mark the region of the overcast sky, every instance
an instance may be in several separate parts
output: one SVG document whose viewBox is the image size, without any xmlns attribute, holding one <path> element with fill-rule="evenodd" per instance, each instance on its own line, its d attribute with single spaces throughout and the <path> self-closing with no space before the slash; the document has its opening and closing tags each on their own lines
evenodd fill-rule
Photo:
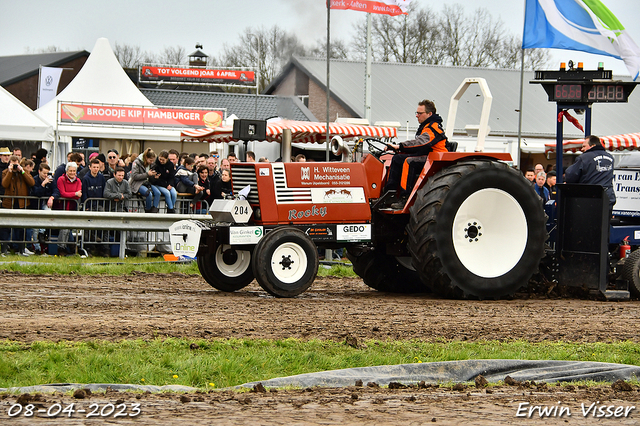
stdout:
<svg viewBox="0 0 640 426">
<path fill-rule="evenodd" d="M 304 44 L 309 46 L 326 35 L 326 17 L 325 0 L 190 0 L 186 1 L 150 0 L 87 0 L 82 2 L 67 0 L 0 0 L 0 56 L 17 55 L 54 45 L 65 50 L 92 50 L 97 38 L 107 37 L 112 46 L 116 43 L 140 46 L 142 50 L 158 54 L 167 46 L 184 46 L 188 54 L 194 51 L 196 42 L 202 43 L 205 54 L 216 56 L 222 52 L 222 45 L 235 45 L 237 36 L 247 27 L 270 28 L 275 24 L 297 35 Z M 515 35 L 522 36 L 524 17 L 524 0 L 453 0 L 451 4 L 459 4 L 469 15 L 479 7 L 488 9 L 492 16 L 502 20 L 506 29 Z M 640 45 L 640 0 L 603 0 L 604 4 L 618 17 L 636 43 Z M 613 69 L 615 74 L 630 75 L 621 60 L 572 51 L 552 50 L 554 61 L 583 61 L 586 69 L 595 69 L 598 61 L 604 61 L 606 69 Z M 334 10 L 331 14 L 331 37 L 349 41 L 354 37 L 353 23 L 365 15 L 360 11 Z M 436 12 L 441 10 L 442 1 L 412 0 L 421 4 L 429 4 Z"/>
</svg>

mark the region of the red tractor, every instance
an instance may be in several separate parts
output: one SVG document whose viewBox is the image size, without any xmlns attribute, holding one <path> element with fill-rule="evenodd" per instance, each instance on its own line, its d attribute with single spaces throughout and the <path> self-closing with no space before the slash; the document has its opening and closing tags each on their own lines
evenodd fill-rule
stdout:
<svg viewBox="0 0 640 426">
<path fill-rule="evenodd" d="M 209 284 L 222 291 L 236 291 L 247 285 L 255 278 L 266 291 L 278 297 L 292 297 L 300 294 L 312 285 L 318 270 L 320 249 L 346 248 L 354 270 L 368 286 L 380 291 L 408 293 L 431 291 L 444 297 L 465 298 L 497 298 L 510 295 L 524 285 L 537 270 L 543 256 L 546 237 L 545 216 L 540 199 L 528 181 L 505 162 L 511 160 L 509 154 L 476 152 L 472 153 L 431 153 L 424 163 L 406 205 L 398 210 L 389 207 L 395 200 L 392 193 L 382 194 L 392 154 L 384 150 L 383 141 L 367 137 L 370 153 L 349 161 L 352 153 L 337 139 L 331 143 L 335 154 L 343 154 L 343 162 L 233 163 L 232 168 L 234 195 L 243 191 L 243 195 L 229 200 L 216 200 L 209 209 L 213 219 L 179 221 L 171 227 L 172 248 L 176 256 L 196 257 L 201 274 Z"/>
</svg>

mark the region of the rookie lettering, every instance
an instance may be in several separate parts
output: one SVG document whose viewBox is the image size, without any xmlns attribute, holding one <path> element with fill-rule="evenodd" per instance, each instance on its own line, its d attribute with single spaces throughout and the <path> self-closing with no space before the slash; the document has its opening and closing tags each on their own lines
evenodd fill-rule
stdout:
<svg viewBox="0 0 640 426">
<path fill-rule="evenodd" d="M 292 220 L 305 218 L 317 216 L 324 217 L 327 213 L 327 207 L 323 207 L 319 208 L 314 204 L 310 209 L 303 211 L 298 211 L 294 209 L 288 211 L 288 220 Z"/>
</svg>

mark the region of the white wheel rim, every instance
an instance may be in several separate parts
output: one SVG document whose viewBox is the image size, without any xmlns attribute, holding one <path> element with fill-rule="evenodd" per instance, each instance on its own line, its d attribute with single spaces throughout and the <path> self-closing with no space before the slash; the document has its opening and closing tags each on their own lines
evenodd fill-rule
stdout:
<svg viewBox="0 0 640 426">
<path fill-rule="evenodd" d="M 521 258 L 524 252 L 528 238 L 527 220 L 524 211 L 515 198 L 505 191 L 494 188 L 487 188 L 475 192 L 464 201 L 459 208 L 454 219 L 452 231 L 453 246 L 460 262 L 472 273 L 483 278 L 494 278 L 505 274 L 514 268 Z"/>
<path fill-rule="evenodd" d="M 302 278 L 307 270 L 308 262 L 306 254 L 302 247 L 295 243 L 288 242 L 278 246 L 272 255 L 270 264 L 274 276 L 280 281 L 287 284 L 291 284 L 296 282 Z"/>
<path fill-rule="evenodd" d="M 250 267 L 251 257 L 251 252 L 244 250 L 235 250 L 237 257 L 233 263 L 226 263 L 224 256 L 225 251 L 231 249 L 231 246 L 227 245 L 220 245 L 215 253 L 215 264 L 222 274 L 228 277 L 237 277 L 242 275 Z"/>
</svg>

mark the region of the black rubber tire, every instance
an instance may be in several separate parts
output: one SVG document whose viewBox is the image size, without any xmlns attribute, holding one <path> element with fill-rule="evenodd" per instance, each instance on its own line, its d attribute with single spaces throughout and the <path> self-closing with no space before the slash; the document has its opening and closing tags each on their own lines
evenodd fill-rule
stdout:
<svg viewBox="0 0 640 426">
<path fill-rule="evenodd" d="M 452 165 L 439 171 L 419 190 L 415 203 L 410 209 L 410 222 L 408 226 L 409 249 L 421 279 L 438 295 L 453 298 L 498 298 L 511 295 L 521 287 L 526 285 L 533 274 L 537 272 L 540 261 L 544 255 L 544 243 L 547 238 L 544 213 L 541 203 L 531 184 L 518 172 L 506 164 L 493 161 L 471 160 Z M 461 218 L 465 213 L 473 214 L 473 210 L 459 209 L 467 199 L 475 200 L 491 193 L 498 194 L 499 200 L 505 200 L 503 206 L 491 204 L 496 210 L 496 214 L 478 213 L 486 217 L 494 231 L 478 234 L 487 241 L 490 237 L 499 242 L 499 251 L 480 251 L 482 244 L 463 246 L 466 231 L 459 233 L 460 221 L 454 231 L 456 215 L 461 211 Z M 468 250 L 465 259 L 505 271 L 495 276 L 481 276 L 469 270 L 456 253 L 456 243 L 458 248 Z M 510 231 L 512 235 L 504 235 L 504 226 L 510 226 L 509 222 L 500 222 L 500 210 L 508 208 L 520 215 L 520 226 L 527 231 L 517 234 L 512 223 Z M 510 239 L 520 238 L 522 252 L 513 249 Z M 509 263 L 500 264 L 501 257 L 497 253 L 511 256 Z M 458 240 L 454 240 L 454 232 L 458 232 Z M 483 260 L 490 257 L 491 262 Z"/>
<path fill-rule="evenodd" d="M 254 249 L 253 271 L 257 281 L 265 291 L 277 297 L 294 297 L 306 291 L 312 284 L 318 274 L 319 260 L 317 248 L 311 239 L 301 230 L 291 227 L 280 227 L 271 231 L 264 236 Z M 281 255 L 280 261 L 275 260 L 273 255 Z"/>
<path fill-rule="evenodd" d="M 628 254 L 630 255 L 624 260 L 624 264 L 622 274 L 623 279 L 627 280 L 629 284 L 629 289 L 631 293 L 635 298 L 640 297 L 640 248 Z"/>
<path fill-rule="evenodd" d="M 408 294 L 409 293 L 423 293 L 429 291 L 428 287 L 424 285 L 416 271 L 409 269 L 404 266 L 393 256 L 386 254 L 374 249 L 373 250 L 352 252 L 347 247 L 347 257 L 352 263 L 354 272 L 361 277 L 366 285 L 378 291 L 384 292 Z"/>
<path fill-rule="evenodd" d="M 241 289 L 245 287 L 253 281 L 254 277 L 253 271 L 251 265 L 252 261 L 246 266 L 245 264 L 246 269 L 242 269 L 233 272 L 232 276 L 223 271 L 228 268 L 223 264 L 217 262 L 223 262 L 227 261 L 231 266 L 239 254 L 246 255 L 246 251 L 239 252 L 231 248 L 227 248 L 223 253 L 222 246 L 219 246 L 214 253 L 208 253 L 197 257 L 197 264 L 201 274 L 208 284 L 221 291 L 228 292 L 233 292 Z M 216 257 L 216 252 L 220 255 Z"/>
</svg>

